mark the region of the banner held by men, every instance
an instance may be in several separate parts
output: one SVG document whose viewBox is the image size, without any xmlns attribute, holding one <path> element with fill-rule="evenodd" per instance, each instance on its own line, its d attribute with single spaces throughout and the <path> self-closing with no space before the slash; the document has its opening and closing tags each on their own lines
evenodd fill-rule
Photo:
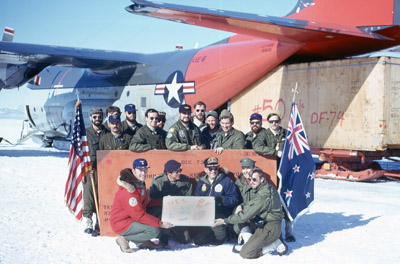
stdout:
<svg viewBox="0 0 400 264">
<path fill-rule="evenodd" d="M 303 124 L 296 105 L 293 101 L 292 105 L 285 143 L 280 164 L 278 171 L 278 176 L 280 179 L 280 193 L 283 204 L 288 216 L 291 221 L 296 220 L 296 218 L 303 214 L 314 200 L 314 191 L 315 163 L 311 154 Z"/>
<path fill-rule="evenodd" d="M 79 99 L 75 107 L 74 125 L 73 126 L 71 143 L 68 164 L 68 177 L 65 188 L 64 198 L 67 205 L 77 220 L 82 220 L 83 204 L 82 194 L 83 190 L 82 183 L 82 178 L 91 171 L 91 164 L 87 139 L 82 110 L 82 105 Z"/>
</svg>

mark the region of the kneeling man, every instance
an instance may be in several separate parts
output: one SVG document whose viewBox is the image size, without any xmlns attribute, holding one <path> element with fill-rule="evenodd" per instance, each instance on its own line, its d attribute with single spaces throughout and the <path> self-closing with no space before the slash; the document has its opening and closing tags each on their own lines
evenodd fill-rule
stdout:
<svg viewBox="0 0 400 264">
<path fill-rule="evenodd" d="M 235 246 L 233 251 L 239 252 L 243 258 L 257 258 L 265 254 L 271 253 L 276 250 L 279 255 L 284 255 L 287 251 L 287 246 L 280 241 L 281 229 L 281 222 L 283 217 L 283 213 L 280 198 L 276 189 L 266 181 L 265 175 L 262 170 L 258 168 L 254 168 L 251 173 L 251 187 L 256 193 L 255 197 L 247 203 L 243 205 L 243 210 L 224 219 L 220 218 L 215 220 L 214 226 L 230 224 L 238 224 L 247 223 L 250 225 L 246 233 L 250 233 L 246 240 L 243 246 Z M 239 235 L 239 240 L 247 236 L 241 232 Z"/>
<path fill-rule="evenodd" d="M 117 180 L 119 188 L 115 196 L 111 211 L 110 225 L 114 232 L 120 235 L 116 241 L 123 252 L 130 253 L 135 251 L 129 247 L 128 241 L 132 241 L 140 248 L 145 248 L 156 249 L 162 246 L 151 241 L 157 238 L 160 232 L 160 227 L 165 228 L 170 228 L 174 226 L 167 222 L 162 222 L 157 218 L 145 212 L 146 208 L 150 201 L 144 182 L 147 175 L 148 166 L 146 159 L 136 159 L 133 163 L 133 170 L 127 168 L 121 171 L 120 175 Z"/>
</svg>

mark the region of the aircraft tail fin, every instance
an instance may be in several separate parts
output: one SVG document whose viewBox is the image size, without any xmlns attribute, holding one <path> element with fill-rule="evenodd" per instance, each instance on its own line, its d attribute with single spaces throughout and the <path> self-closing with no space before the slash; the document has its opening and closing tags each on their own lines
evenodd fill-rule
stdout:
<svg viewBox="0 0 400 264">
<path fill-rule="evenodd" d="M 14 29 L 7 27 L 5 27 L 3 35 L 2 40 L 3 41 L 11 42 L 13 39 L 14 33 Z"/>
<path fill-rule="evenodd" d="M 355 26 L 369 26 L 394 25 L 400 24 L 400 0 L 367 0 L 369 1 L 361 0 L 298 0 L 298 2 L 291 12 L 288 13 L 285 17 L 310 21 Z"/>
</svg>

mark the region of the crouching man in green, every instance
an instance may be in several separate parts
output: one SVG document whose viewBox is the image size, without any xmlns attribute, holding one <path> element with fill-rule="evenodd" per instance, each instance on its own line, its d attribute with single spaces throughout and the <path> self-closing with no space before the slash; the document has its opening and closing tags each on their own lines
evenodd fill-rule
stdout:
<svg viewBox="0 0 400 264">
<path fill-rule="evenodd" d="M 243 205 L 243 210 L 224 219 L 220 218 L 215 220 L 214 227 L 219 225 L 249 223 L 252 234 L 246 242 L 245 240 L 243 246 L 239 245 L 235 246 L 233 250 L 235 253 L 239 252 L 242 257 L 250 259 L 259 257 L 265 254 L 271 253 L 275 251 L 280 255 L 286 254 L 287 250 L 287 246 L 280 240 L 281 230 L 281 223 L 283 216 L 281 203 L 279 195 L 275 188 L 266 181 L 266 177 L 262 170 L 258 168 L 254 168 L 251 173 L 251 187 L 256 193 L 255 197 L 247 203 Z"/>
</svg>

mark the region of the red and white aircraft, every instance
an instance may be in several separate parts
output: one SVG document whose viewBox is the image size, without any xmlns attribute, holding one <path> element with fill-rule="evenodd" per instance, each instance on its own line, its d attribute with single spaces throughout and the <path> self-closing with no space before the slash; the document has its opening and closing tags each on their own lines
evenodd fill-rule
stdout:
<svg viewBox="0 0 400 264">
<path fill-rule="evenodd" d="M 166 112 L 168 117 L 167 126 L 176 120 L 177 107 L 184 103 L 192 104 L 198 101 L 205 101 L 209 110 L 218 108 L 269 71 L 282 62 L 299 62 L 343 58 L 392 47 L 400 44 L 400 0 L 307 0 L 300 0 L 290 13 L 283 17 L 276 17 L 186 6 L 137 0 L 125 9 L 133 14 L 169 20 L 210 28 L 232 32 L 237 34 L 217 43 L 203 48 L 155 54 L 143 54 L 124 52 L 116 52 L 19 43 L 12 42 L 12 29 L 6 29 L 3 39 L 0 43 L 0 88 L 7 89 L 18 87 L 28 82 L 29 93 L 28 98 L 36 98 L 26 104 L 26 111 L 31 123 L 49 139 L 65 138 L 69 132 L 73 117 L 77 90 L 82 101 L 84 114 L 87 119 L 90 107 L 97 106 L 105 108 L 111 105 L 123 106 L 128 103 L 135 103 L 139 111 L 138 118 L 143 118 L 145 110 L 150 107 Z"/>
</svg>

